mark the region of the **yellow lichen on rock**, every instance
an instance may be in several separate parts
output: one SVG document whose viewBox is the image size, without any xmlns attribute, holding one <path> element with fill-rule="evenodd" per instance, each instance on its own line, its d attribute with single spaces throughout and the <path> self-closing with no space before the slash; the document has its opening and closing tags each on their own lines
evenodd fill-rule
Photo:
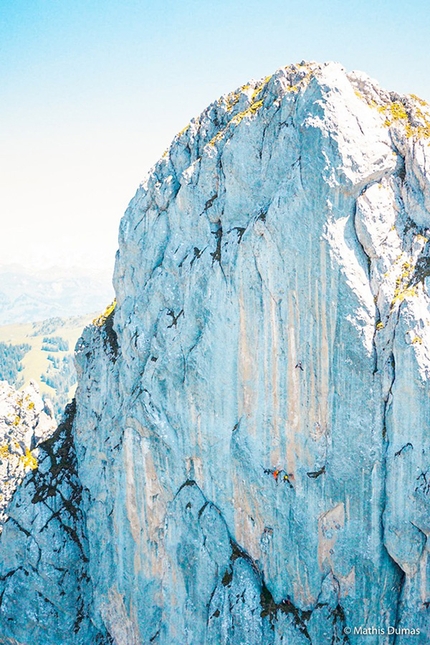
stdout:
<svg viewBox="0 0 430 645">
<path fill-rule="evenodd" d="M 241 95 L 237 92 L 231 92 L 231 93 L 227 95 L 226 102 L 226 108 L 229 113 L 233 108 L 239 101 Z"/>
<path fill-rule="evenodd" d="M 421 337 L 417 335 L 415 335 L 411 342 L 413 344 L 422 344 L 422 342 L 423 342 Z"/>
<path fill-rule="evenodd" d="M 93 320 L 93 324 L 97 327 L 102 327 L 105 323 L 108 317 L 112 314 L 115 309 L 116 305 L 116 299 L 114 299 L 114 300 L 111 304 L 107 306 L 104 312 L 99 316 Z"/>
<path fill-rule="evenodd" d="M 404 123 L 405 133 L 408 138 L 414 137 L 415 139 L 426 138 L 430 138 L 430 115 L 423 112 L 422 108 L 428 108 L 428 104 L 417 96 L 411 94 L 409 97 L 412 101 L 405 99 L 406 105 L 402 102 L 396 101 L 380 106 L 375 106 L 385 117 L 384 126 L 389 127 L 395 123 Z"/>
<path fill-rule="evenodd" d="M 247 116 L 256 114 L 257 111 L 261 108 L 263 104 L 263 100 L 261 99 L 257 101 L 256 101 L 250 105 L 247 109 L 239 113 L 232 119 L 232 124 L 233 122 L 236 126 L 237 125 Z"/>
<path fill-rule="evenodd" d="M 410 94 L 409 96 L 414 100 L 419 103 L 419 104 L 423 106 L 427 106 L 429 105 L 427 102 L 416 95 L 414 94 Z"/>
<path fill-rule="evenodd" d="M 263 99 L 253 102 L 249 107 L 235 115 L 227 125 L 226 128 L 217 133 L 211 140 L 208 145 L 213 146 L 218 142 L 222 140 L 229 126 L 234 125 L 239 125 L 245 117 L 255 115 L 258 110 L 262 107 L 263 103 Z"/>
<path fill-rule="evenodd" d="M 265 88 L 267 84 L 273 76 L 269 75 L 259 84 L 258 84 L 253 93 L 251 99 L 252 104 Z"/>
<path fill-rule="evenodd" d="M 180 138 L 183 134 L 185 134 L 190 127 L 190 126 L 188 123 L 182 130 L 177 133 L 176 138 Z"/>
<path fill-rule="evenodd" d="M 25 469 L 29 469 L 34 470 L 38 467 L 38 462 L 37 460 L 32 453 L 27 447 L 26 450 L 25 454 L 20 457 L 21 462 Z"/>
</svg>

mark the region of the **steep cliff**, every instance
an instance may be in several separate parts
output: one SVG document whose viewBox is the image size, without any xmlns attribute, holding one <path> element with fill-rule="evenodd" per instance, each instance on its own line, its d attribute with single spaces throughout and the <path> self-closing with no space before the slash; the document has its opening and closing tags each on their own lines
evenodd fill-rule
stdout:
<svg viewBox="0 0 430 645">
<path fill-rule="evenodd" d="M 309 645 L 362 642 L 361 627 L 380 631 L 366 636 L 366 643 L 428 643 L 429 603 L 430 462 L 429 419 L 430 337 L 429 289 L 430 263 L 430 109 L 416 97 L 386 92 L 362 73 L 347 74 L 340 65 L 308 63 L 281 69 L 263 81 L 249 83 L 211 105 L 177 137 L 136 193 L 122 221 L 115 274 L 116 308 L 85 331 L 77 347 L 79 382 L 73 432 L 73 483 L 79 488 L 68 526 L 79 536 L 79 545 L 67 529 L 61 552 L 66 559 L 75 545 L 73 583 L 65 596 L 72 615 L 80 597 L 82 628 L 44 641 L 10 629 L 4 634 L 26 643 L 73 643 L 112 642 L 116 645 Z M 39 495 L 40 485 L 32 476 L 32 494 Z"/>
</svg>

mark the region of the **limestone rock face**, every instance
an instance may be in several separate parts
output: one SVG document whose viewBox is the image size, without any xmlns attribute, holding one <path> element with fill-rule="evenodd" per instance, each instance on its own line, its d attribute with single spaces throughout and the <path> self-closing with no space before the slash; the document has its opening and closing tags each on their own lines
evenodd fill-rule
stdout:
<svg viewBox="0 0 430 645">
<path fill-rule="evenodd" d="M 73 606 L 81 567 L 86 577 L 82 615 L 87 641 L 71 636 L 50 643 L 94 642 L 93 633 L 118 645 L 327 645 L 335 643 L 362 643 L 364 628 L 368 644 L 410 643 L 429 643 L 430 436 L 429 431 L 430 327 L 430 110 L 419 98 L 386 92 L 361 72 L 348 74 L 339 64 L 305 63 L 278 70 L 272 77 L 245 85 L 211 105 L 178 136 L 139 188 L 122 221 L 115 273 L 116 309 L 85 331 L 77 347 L 79 382 L 73 432 L 79 502 L 72 529 L 81 536 L 68 602 Z M 22 643 L 37 642 L 20 633 Z M 68 558 L 73 539 L 63 551 Z"/>
<path fill-rule="evenodd" d="M 56 423 L 50 402 L 42 400 L 36 383 L 32 382 L 22 392 L 18 392 L 5 381 L 0 381 L 0 533 L 3 524 L 7 519 L 6 510 L 17 488 L 25 477 L 26 472 L 36 469 L 38 465 L 38 451 L 37 447 L 40 442 L 52 435 L 56 428 Z"/>
<path fill-rule="evenodd" d="M 87 572 L 88 554 L 84 520 L 81 509 L 82 489 L 77 475 L 72 430 L 75 407 L 74 403 L 67 408 L 64 420 L 36 450 L 38 462 L 24 479 L 7 510 L 8 514 L 1 537 L 0 580 L 0 642 L 29 645 L 108 645 L 111 641 L 103 630 L 99 632 L 90 621 L 91 585 Z"/>
</svg>

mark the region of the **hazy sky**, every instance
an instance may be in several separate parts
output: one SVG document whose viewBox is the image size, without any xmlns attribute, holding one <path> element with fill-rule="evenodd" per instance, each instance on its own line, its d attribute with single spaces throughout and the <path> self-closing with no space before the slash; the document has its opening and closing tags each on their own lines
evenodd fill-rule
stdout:
<svg viewBox="0 0 430 645">
<path fill-rule="evenodd" d="M 119 220 L 148 168 L 159 158 L 175 134 L 213 100 L 251 79 L 266 76 L 281 66 L 303 60 L 338 60 L 349 70 L 362 69 L 388 89 L 414 93 L 430 101 L 430 13 L 427 0 L 259 0 L 29 0 L 0 0 L 0 164 L 1 264 L 15 262 L 36 266 L 42 264 L 113 265 Z"/>
</svg>

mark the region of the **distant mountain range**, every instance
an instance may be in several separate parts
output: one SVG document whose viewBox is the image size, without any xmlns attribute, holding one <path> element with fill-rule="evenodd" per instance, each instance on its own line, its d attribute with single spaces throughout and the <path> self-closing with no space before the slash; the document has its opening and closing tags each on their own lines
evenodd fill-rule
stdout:
<svg viewBox="0 0 430 645">
<path fill-rule="evenodd" d="M 111 272 L 107 270 L 99 270 L 93 271 L 85 269 L 75 268 L 66 269 L 57 267 L 35 271 L 16 265 L 0 266 L 0 325 L 34 322 L 54 317 L 63 317 L 79 316 L 104 309 L 108 303 L 112 301 L 114 296 L 111 280 Z"/>
</svg>

